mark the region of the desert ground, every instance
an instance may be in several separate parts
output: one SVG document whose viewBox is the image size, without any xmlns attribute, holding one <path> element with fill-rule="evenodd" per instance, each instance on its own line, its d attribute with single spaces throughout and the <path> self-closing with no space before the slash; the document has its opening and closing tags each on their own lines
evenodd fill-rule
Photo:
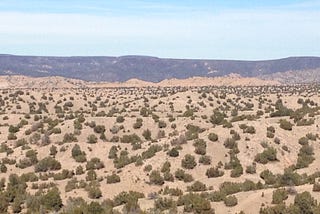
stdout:
<svg viewBox="0 0 320 214">
<path fill-rule="evenodd" d="M 167 80 L 160 83 L 147 83 L 136 79 L 124 83 L 94 83 L 57 77 L 45 78 L 15 77 L 0 77 L 0 160 L 0 213 L 7 213 L 211 213 L 244 213 L 248 214 L 263 213 L 320 213 L 320 206 L 316 200 L 320 201 L 320 173 L 319 169 L 320 153 L 320 86 L 315 84 L 297 85 L 282 85 L 277 82 L 234 76 L 223 78 L 195 78 L 184 80 Z"/>
</svg>

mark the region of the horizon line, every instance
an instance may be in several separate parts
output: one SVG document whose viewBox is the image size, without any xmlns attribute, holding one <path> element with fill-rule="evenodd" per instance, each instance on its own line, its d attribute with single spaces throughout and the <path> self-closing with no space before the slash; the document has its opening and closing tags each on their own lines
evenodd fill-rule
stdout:
<svg viewBox="0 0 320 214">
<path fill-rule="evenodd" d="M 275 58 L 255 59 L 245 59 L 225 58 L 186 58 L 180 57 L 182 58 L 174 57 L 161 57 L 149 55 L 141 55 L 137 54 L 121 55 L 116 56 L 108 55 L 32 55 L 16 54 L 0 53 L 0 56 L 6 56 L 27 57 L 42 57 L 63 58 L 70 58 L 91 57 L 104 57 L 115 58 L 138 57 L 155 58 L 159 59 L 176 60 L 207 60 L 228 61 L 246 61 L 250 62 L 250 61 L 254 62 L 259 61 L 269 61 L 286 59 L 295 58 L 320 58 L 320 56 L 296 55 L 295 57 L 294 55 L 290 56 Z"/>
</svg>

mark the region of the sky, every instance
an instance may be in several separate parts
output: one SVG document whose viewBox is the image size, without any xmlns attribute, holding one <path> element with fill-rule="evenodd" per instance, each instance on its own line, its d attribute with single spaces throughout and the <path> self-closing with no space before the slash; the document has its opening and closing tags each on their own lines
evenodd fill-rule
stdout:
<svg viewBox="0 0 320 214">
<path fill-rule="evenodd" d="M 273 59 L 294 56 L 320 56 L 320 0 L 190 0 L 66 0 L 0 0 L 0 53 L 5 54 L 57 56 L 106 56 L 145 55 L 169 58 L 222 59 L 256 60 L 263 59 Z"/>
</svg>

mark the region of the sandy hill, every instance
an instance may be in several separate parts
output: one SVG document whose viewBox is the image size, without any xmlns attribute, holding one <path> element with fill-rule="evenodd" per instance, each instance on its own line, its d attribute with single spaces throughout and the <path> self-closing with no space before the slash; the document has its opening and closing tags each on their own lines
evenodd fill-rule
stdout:
<svg viewBox="0 0 320 214">
<path fill-rule="evenodd" d="M 16 75 L 18 76 L 0 76 L 0 88 L 4 89 L 5 88 L 75 88 L 84 87 L 86 86 L 86 82 L 81 80 L 72 79 L 61 77 L 56 76 L 48 77 L 44 77 L 38 78 L 32 77 L 22 76 Z"/>
</svg>

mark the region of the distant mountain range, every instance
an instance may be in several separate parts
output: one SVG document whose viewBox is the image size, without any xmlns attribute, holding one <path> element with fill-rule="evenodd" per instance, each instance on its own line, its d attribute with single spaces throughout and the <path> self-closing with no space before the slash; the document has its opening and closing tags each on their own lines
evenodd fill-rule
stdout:
<svg viewBox="0 0 320 214">
<path fill-rule="evenodd" d="M 275 80 L 286 83 L 293 83 L 320 82 L 320 57 L 292 57 L 274 60 L 254 61 L 224 60 L 209 60 L 187 59 L 171 59 L 143 56 L 104 57 L 105 56 L 89 57 L 60 57 L 30 56 L 0 55 L 0 75 L 22 75 L 34 77 L 60 76 L 70 78 L 99 82 L 104 81 L 113 82 L 117 81 L 122 82 L 134 78 L 146 81 L 158 82 L 167 79 L 177 78 L 184 79 L 196 76 L 203 77 L 219 77 L 233 74 L 237 74 L 243 77 L 254 77 L 271 80 Z"/>
</svg>

